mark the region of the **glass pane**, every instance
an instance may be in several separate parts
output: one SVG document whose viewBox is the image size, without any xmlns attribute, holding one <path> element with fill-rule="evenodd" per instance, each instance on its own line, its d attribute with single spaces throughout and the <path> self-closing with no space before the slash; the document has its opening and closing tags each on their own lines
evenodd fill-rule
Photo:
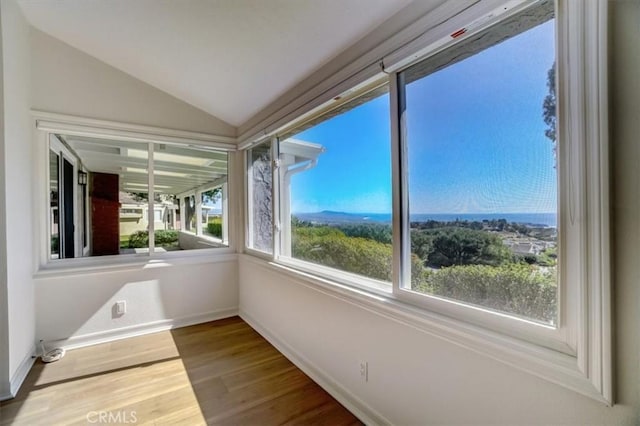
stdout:
<svg viewBox="0 0 640 426">
<path fill-rule="evenodd" d="M 155 213 L 155 248 L 156 252 L 214 248 L 228 246 L 227 229 L 227 193 L 226 189 L 228 156 L 225 152 L 174 145 L 159 144 L 154 151 Z"/>
<path fill-rule="evenodd" d="M 337 114 L 280 142 L 279 148 L 280 156 L 281 207 L 284 225 L 281 234 L 283 255 L 381 281 L 390 285 L 392 268 L 391 217 L 392 213 L 389 102 L 388 88 L 386 87 L 341 107 Z"/>
<path fill-rule="evenodd" d="M 550 324 L 556 324 L 557 300 L 557 179 L 555 155 L 554 32 L 554 21 L 547 21 L 473 55 L 424 76 L 420 74 L 431 59 L 408 70 L 400 77 L 405 79 L 406 112 L 411 252 L 411 283 L 403 283 L 414 291 L 452 299 Z"/>
<path fill-rule="evenodd" d="M 59 258 L 62 247 L 65 259 L 76 256 L 98 256 L 148 252 L 148 222 L 146 214 L 148 205 L 148 156 L 147 143 L 136 143 L 62 135 L 56 135 L 51 138 L 49 187 L 51 193 L 52 257 Z M 61 223 L 65 225 L 62 233 L 57 233 Z M 59 197 L 64 201 L 64 208 L 60 208 Z M 65 174 L 58 173 L 63 163 Z"/>
<path fill-rule="evenodd" d="M 118 177 L 117 183 L 119 206 L 119 254 L 149 254 L 149 218 L 148 156 L 148 143 L 138 143 L 112 142 L 111 144 L 117 146 L 121 158 L 113 159 L 114 163 L 110 170 L 105 170 L 107 163 L 103 160 L 100 164 L 96 164 L 94 169 L 90 167 L 92 187 L 90 202 L 94 204 L 103 201 L 97 198 L 96 185 L 104 185 L 104 181 L 111 179 L 113 175 Z M 92 235 L 95 242 L 98 231 L 94 229 Z M 92 255 L 97 255 L 95 248 Z"/>
<path fill-rule="evenodd" d="M 222 197 L 222 187 L 218 186 L 202 193 L 201 198 L 202 207 L 201 216 L 202 220 L 203 234 L 221 240 L 223 236 Z"/>
<path fill-rule="evenodd" d="M 150 221 L 153 221 L 155 251 L 160 252 L 227 246 L 227 153 L 214 150 L 164 144 L 154 145 L 154 190 L 148 187 L 149 144 L 73 136 L 57 135 L 51 141 L 50 209 L 52 258 L 60 258 L 60 249 L 68 246 L 58 234 L 59 223 L 68 223 L 65 229 L 76 231 L 69 236 L 70 242 L 85 243 L 82 251 L 85 256 L 128 254 L 148 254 Z M 64 182 L 77 184 L 77 188 L 69 187 L 69 193 L 73 193 L 76 207 L 58 211 L 60 180 L 58 176 L 60 167 L 60 151 L 73 162 L 73 173 L 62 176 Z M 82 168 L 88 176 L 78 175 L 77 183 L 73 175 Z M 154 207 L 149 209 L 149 193 L 153 193 Z"/>
<path fill-rule="evenodd" d="M 59 155 L 51 151 L 50 150 L 49 168 L 50 172 L 49 179 L 49 184 L 50 194 L 49 198 L 50 202 L 49 217 L 51 233 L 50 238 L 51 259 L 56 259 L 60 258 L 59 219 L 59 161 Z"/>
<path fill-rule="evenodd" d="M 250 185 L 249 211 L 251 216 L 250 231 L 250 239 L 249 244 L 251 248 L 269 253 L 273 251 L 272 199 L 272 171 L 271 142 L 267 142 L 251 149 L 248 156 L 249 185 Z"/>
</svg>

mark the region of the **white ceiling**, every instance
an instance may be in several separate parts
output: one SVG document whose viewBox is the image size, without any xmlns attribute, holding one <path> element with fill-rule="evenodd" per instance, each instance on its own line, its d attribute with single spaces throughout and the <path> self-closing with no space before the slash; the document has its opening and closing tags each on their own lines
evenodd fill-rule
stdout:
<svg viewBox="0 0 640 426">
<path fill-rule="evenodd" d="M 197 107 L 235 126 L 240 125 L 329 60 L 371 31 L 412 0 L 115 0 L 18 0 L 26 16 L 34 27 L 192 105 Z"/>
</svg>

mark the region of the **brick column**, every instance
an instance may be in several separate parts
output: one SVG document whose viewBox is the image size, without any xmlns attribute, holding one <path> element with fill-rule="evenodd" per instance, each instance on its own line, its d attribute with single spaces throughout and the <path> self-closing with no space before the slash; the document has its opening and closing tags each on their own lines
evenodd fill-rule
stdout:
<svg viewBox="0 0 640 426">
<path fill-rule="evenodd" d="M 91 173 L 90 186 L 91 218 L 91 227 L 92 255 L 94 256 L 119 254 L 119 212 L 120 208 L 119 197 L 119 176 L 114 174 L 96 173 Z"/>
</svg>

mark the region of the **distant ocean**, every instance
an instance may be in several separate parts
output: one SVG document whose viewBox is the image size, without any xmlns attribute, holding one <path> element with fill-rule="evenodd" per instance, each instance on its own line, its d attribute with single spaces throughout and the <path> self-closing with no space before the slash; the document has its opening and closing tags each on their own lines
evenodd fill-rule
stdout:
<svg viewBox="0 0 640 426">
<path fill-rule="evenodd" d="M 457 220 L 466 221 L 471 221 L 494 220 L 504 219 L 509 222 L 527 224 L 540 225 L 550 227 L 557 227 L 557 214 L 553 213 L 482 213 L 466 214 L 454 213 L 452 214 L 417 214 L 411 215 L 410 220 L 413 222 L 425 222 L 429 220 L 444 222 L 449 222 Z M 391 223 L 391 214 L 380 214 L 352 213 L 327 211 L 312 213 L 295 213 L 292 215 L 301 220 L 320 223 L 364 223 L 368 222 L 383 223 Z"/>
</svg>

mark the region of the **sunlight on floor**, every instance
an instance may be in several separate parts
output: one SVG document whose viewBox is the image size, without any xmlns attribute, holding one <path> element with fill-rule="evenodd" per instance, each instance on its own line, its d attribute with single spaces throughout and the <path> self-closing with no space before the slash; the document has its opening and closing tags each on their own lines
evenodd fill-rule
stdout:
<svg viewBox="0 0 640 426">
<path fill-rule="evenodd" d="M 139 423 L 174 424 L 179 421 L 195 424 L 206 424 L 183 362 L 169 331 L 150 335 L 68 351 L 66 356 L 58 362 L 50 364 L 37 363 L 24 386 L 32 389 L 12 401 L 4 402 L 1 408 L 0 424 L 22 425 L 88 423 Z"/>
</svg>

